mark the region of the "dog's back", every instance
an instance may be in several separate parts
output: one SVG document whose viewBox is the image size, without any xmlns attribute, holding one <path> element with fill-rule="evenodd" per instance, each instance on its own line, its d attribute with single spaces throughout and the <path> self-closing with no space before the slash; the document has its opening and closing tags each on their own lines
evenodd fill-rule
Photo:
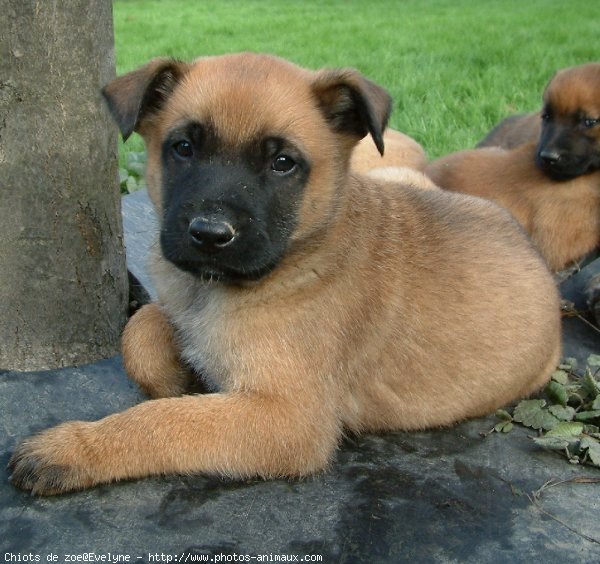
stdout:
<svg viewBox="0 0 600 564">
<path fill-rule="evenodd" d="M 530 235 L 552 270 L 562 269 L 595 248 L 600 242 L 600 171 L 566 181 L 555 181 L 543 174 L 535 165 L 535 144 L 528 144 L 509 151 L 498 148 L 486 148 L 463 151 L 448 155 L 430 163 L 425 170 L 427 174 L 444 189 L 478 196 L 492 200 L 509 210 Z"/>
<path fill-rule="evenodd" d="M 523 144 L 538 141 L 541 129 L 541 121 L 540 112 L 529 113 L 510 116 L 501 122 L 491 131 L 487 135 L 484 139 L 477 144 L 476 148 L 491 147 L 499 147 L 507 149 L 511 149 Z"/>
</svg>

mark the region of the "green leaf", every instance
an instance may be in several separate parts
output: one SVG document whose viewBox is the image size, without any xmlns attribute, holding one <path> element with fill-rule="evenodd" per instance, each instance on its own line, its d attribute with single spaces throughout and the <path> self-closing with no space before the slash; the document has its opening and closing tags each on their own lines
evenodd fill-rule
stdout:
<svg viewBox="0 0 600 564">
<path fill-rule="evenodd" d="M 569 377 L 568 373 L 564 370 L 561 369 L 556 371 L 552 373 L 551 377 L 552 381 L 556 382 L 563 385 L 567 385 L 569 382 Z"/>
<path fill-rule="evenodd" d="M 494 431 L 499 432 L 505 433 L 509 433 L 513 428 L 514 426 L 512 422 L 510 421 L 501 421 L 494 426 Z"/>
<path fill-rule="evenodd" d="M 579 439 L 571 437 L 552 437 L 545 436 L 541 437 L 536 437 L 533 439 L 535 443 L 542 447 L 554 450 L 558 450 L 562 451 L 566 449 L 571 445 L 579 442 Z"/>
<path fill-rule="evenodd" d="M 512 416 L 507 411 L 502 409 L 498 409 L 495 413 L 496 417 L 502 420 L 508 421 L 512 421 Z"/>
<path fill-rule="evenodd" d="M 143 176 L 145 171 L 146 165 L 142 163 L 133 162 L 128 164 L 128 171 L 133 173 L 139 177 Z"/>
<path fill-rule="evenodd" d="M 513 415 L 513 420 L 535 429 L 539 429 L 550 430 L 558 424 L 559 420 L 551 414 L 548 410 L 544 408 L 547 403 L 543 400 L 522 400 L 515 408 Z"/>
<path fill-rule="evenodd" d="M 580 444 L 580 449 L 587 449 L 587 455 L 592 464 L 600 467 L 600 441 L 597 440 L 590 437 L 582 437 Z"/>
<path fill-rule="evenodd" d="M 126 169 L 123 168 L 119 168 L 118 172 L 119 174 L 119 180 L 120 184 L 126 181 L 129 175 L 129 174 Z"/>
<path fill-rule="evenodd" d="M 128 164 L 135 163 L 146 163 L 147 161 L 147 155 L 145 151 L 138 152 L 132 151 L 131 151 L 127 153 L 127 162 Z"/>
<path fill-rule="evenodd" d="M 545 437 L 574 437 L 578 436 L 582 433 L 584 428 L 584 424 L 579 422 L 572 422 L 562 421 L 551 430 L 546 433 Z"/>
<path fill-rule="evenodd" d="M 600 355 L 596 354 L 593 354 L 589 355 L 586 361 L 586 364 L 591 367 L 600 367 Z"/>
<path fill-rule="evenodd" d="M 562 360 L 560 366 L 559 364 L 559 369 L 569 371 L 573 371 L 577 369 L 578 363 L 577 359 L 572 357 L 567 357 Z"/>
<path fill-rule="evenodd" d="M 550 381 L 546 387 L 545 392 L 549 398 L 553 403 L 557 403 L 563 406 L 566 406 L 568 399 L 568 394 L 565 386 L 556 381 Z"/>
<path fill-rule="evenodd" d="M 138 188 L 138 184 L 134 176 L 129 176 L 127 179 L 126 183 L 126 187 L 129 193 L 136 191 Z"/>
<path fill-rule="evenodd" d="M 598 395 L 592 404 L 592 409 L 596 410 L 600 410 L 600 395 Z"/>
<path fill-rule="evenodd" d="M 593 410 L 591 411 L 582 411 L 575 414 L 575 419 L 579 421 L 588 421 L 593 419 L 600 418 L 600 410 Z"/>
<path fill-rule="evenodd" d="M 554 405 L 549 407 L 549 412 L 561 421 L 572 421 L 575 415 L 575 409 L 569 406 Z"/>
<path fill-rule="evenodd" d="M 590 371 L 586 369 L 586 372 L 581 382 L 581 386 L 586 395 L 596 398 L 600 392 L 600 387 L 598 383 L 592 375 Z"/>
</svg>

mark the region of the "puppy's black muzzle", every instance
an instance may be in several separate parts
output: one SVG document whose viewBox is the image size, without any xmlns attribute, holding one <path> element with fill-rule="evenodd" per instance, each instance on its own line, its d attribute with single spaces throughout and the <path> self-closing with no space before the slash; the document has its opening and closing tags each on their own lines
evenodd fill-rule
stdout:
<svg viewBox="0 0 600 564">
<path fill-rule="evenodd" d="M 547 176 L 558 181 L 571 179 L 589 173 L 597 168 L 597 154 L 593 140 L 583 135 L 575 129 L 553 123 L 545 123 L 542 127 L 542 131 L 536 151 L 536 165 Z"/>
<path fill-rule="evenodd" d="M 218 252 L 233 243 L 236 237 L 237 231 L 234 227 L 231 222 L 224 218 L 214 215 L 210 216 L 199 216 L 192 219 L 189 224 L 188 233 L 192 243 L 204 252 Z"/>
</svg>

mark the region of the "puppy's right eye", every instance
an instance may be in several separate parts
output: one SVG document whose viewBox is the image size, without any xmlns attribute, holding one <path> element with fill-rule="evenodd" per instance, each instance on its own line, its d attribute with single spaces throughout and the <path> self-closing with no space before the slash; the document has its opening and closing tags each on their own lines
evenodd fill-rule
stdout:
<svg viewBox="0 0 600 564">
<path fill-rule="evenodd" d="M 181 140 L 173 144 L 172 148 L 175 153 L 179 158 L 184 159 L 190 159 L 193 155 L 193 149 L 191 143 L 185 140 Z"/>
<path fill-rule="evenodd" d="M 296 162 L 289 156 L 284 154 L 279 154 L 273 161 L 271 165 L 272 170 L 276 173 L 280 175 L 284 175 L 288 174 L 294 170 L 296 166 Z"/>
</svg>

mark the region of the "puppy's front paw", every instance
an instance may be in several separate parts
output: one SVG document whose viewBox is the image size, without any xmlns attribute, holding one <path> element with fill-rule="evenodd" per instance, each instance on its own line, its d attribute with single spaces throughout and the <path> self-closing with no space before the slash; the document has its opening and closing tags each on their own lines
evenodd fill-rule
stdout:
<svg viewBox="0 0 600 564">
<path fill-rule="evenodd" d="M 28 438 L 18 445 L 8 464 L 11 483 L 17 487 L 37 495 L 53 495 L 92 486 L 99 481 L 94 477 L 85 440 L 87 428 L 92 424 L 83 422 L 68 422 Z"/>
</svg>

